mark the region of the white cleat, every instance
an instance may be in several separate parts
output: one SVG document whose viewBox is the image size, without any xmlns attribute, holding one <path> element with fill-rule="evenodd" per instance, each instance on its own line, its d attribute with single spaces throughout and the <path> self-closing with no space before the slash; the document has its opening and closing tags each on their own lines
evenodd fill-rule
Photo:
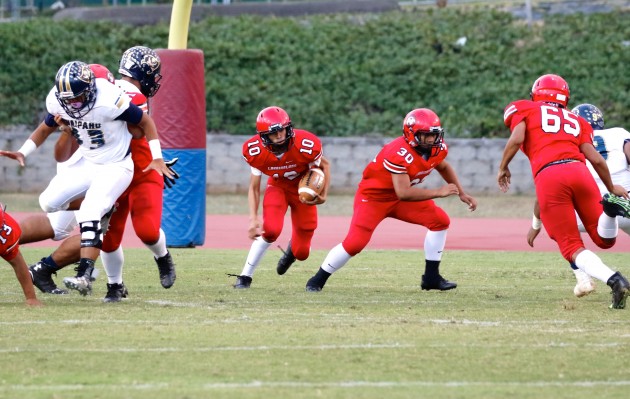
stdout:
<svg viewBox="0 0 630 399">
<path fill-rule="evenodd" d="M 577 282 L 574 288 L 574 295 L 579 298 L 583 297 L 591 293 L 596 289 L 595 284 L 591 277 L 581 270 L 574 271 L 576 276 Z"/>
<path fill-rule="evenodd" d="M 63 281 L 66 287 L 69 289 L 78 291 L 81 295 L 85 296 L 87 295 L 91 295 L 92 291 L 92 283 L 91 279 L 84 276 L 80 277 L 66 277 Z"/>
</svg>

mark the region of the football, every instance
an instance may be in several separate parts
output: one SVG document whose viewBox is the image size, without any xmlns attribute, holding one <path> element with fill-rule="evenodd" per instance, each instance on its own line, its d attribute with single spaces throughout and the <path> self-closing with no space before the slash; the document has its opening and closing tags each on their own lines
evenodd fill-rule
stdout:
<svg viewBox="0 0 630 399">
<path fill-rule="evenodd" d="M 319 168 L 313 168 L 306 172 L 302 177 L 299 183 L 298 193 L 301 200 L 304 201 L 310 201 L 314 200 L 316 196 L 320 194 L 324 188 L 325 178 L 324 172 Z"/>
</svg>

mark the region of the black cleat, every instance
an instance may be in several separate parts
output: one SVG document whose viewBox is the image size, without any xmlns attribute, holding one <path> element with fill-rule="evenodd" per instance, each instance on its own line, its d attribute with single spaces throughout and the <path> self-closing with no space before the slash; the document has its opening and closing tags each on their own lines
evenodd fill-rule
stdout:
<svg viewBox="0 0 630 399">
<path fill-rule="evenodd" d="M 113 283 L 115 284 L 111 284 L 107 283 L 107 293 L 103 300 L 104 303 L 109 303 L 120 302 L 124 298 L 128 297 L 128 291 L 124 284 L 124 283 L 119 284 Z"/>
<path fill-rule="evenodd" d="M 325 283 L 323 284 L 319 281 L 318 280 L 316 276 L 312 276 L 308 281 L 306 285 L 305 290 L 308 292 L 318 292 L 322 291 L 323 288 Z"/>
<path fill-rule="evenodd" d="M 61 289 L 57 286 L 52 278 L 52 274 L 56 275 L 56 271 L 49 265 L 44 262 L 45 258 L 42 258 L 42 260 L 31 266 L 29 268 L 33 283 L 41 292 L 58 295 L 63 295 L 68 294 L 68 290 Z"/>
<path fill-rule="evenodd" d="M 239 289 L 246 289 L 250 288 L 252 281 L 252 277 L 243 275 L 230 275 L 232 276 L 236 276 L 237 278 L 235 283 L 232 288 Z"/>
<path fill-rule="evenodd" d="M 457 284 L 455 282 L 451 282 L 438 275 L 438 279 L 433 281 L 429 281 L 425 280 L 425 276 L 423 274 L 421 281 L 421 290 L 430 290 L 434 289 L 442 291 L 450 290 L 456 288 Z"/>
<path fill-rule="evenodd" d="M 612 302 L 609 308 L 612 309 L 624 309 L 625 307 L 627 298 L 630 293 L 630 285 L 623 275 L 617 272 L 613 276 L 612 275 L 606 283 L 612 288 Z"/>
<path fill-rule="evenodd" d="M 630 218 L 630 201 L 622 197 L 619 197 L 615 195 L 610 193 L 606 193 L 600 202 L 603 206 L 603 210 L 606 215 L 613 217 L 620 216 L 626 218 Z"/>
<path fill-rule="evenodd" d="M 283 251 L 283 256 L 279 260 L 277 266 L 277 272 L 280 276 L 286 273 L 286 272 L 296 260 L 296 258 L 292 252 L 291 242 L 289 240 L 288 246 L 286 251 Z"/>
<path fill-rule="evenodd" d="M 166 289 L 172 287 L 175 282 L 176 278 L 175 265 L 173 262 L 170 252 L 166 252 L 168 253 L 164 256 L 159 258 L 154 258 L 157 264 L 159 271 L 160 281 L 162 286 Z"/>
</svg>

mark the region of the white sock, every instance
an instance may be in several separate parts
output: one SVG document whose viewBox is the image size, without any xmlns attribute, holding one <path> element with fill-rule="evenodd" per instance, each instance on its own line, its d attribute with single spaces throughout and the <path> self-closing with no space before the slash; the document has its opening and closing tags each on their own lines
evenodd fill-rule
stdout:
<svg viewBox="0 0 630 399">
<path fill-rule="evenodd" d="M 606 283 L 608 280 L 615 272 L 605 265 L 602 261 L 596 254 L 589 250 L 584 250 L 579 253 L 574 262 L 577 266 L 587 274 L 593 277 Z"/>
<path fill-rule="evenodd" d="M 260 236 L 256 238 L 252 244 L 242 271 L 241 275 L 247 276 L 251 277 L 263 256 L 271 244 L 272 243 L 267 242 Z"/>
<path fill-rule="evenodd" d="M 101 258 L 108 280 L 108 284 L 121 284 L 123 281 L 122 276 L 122 272 L 124 261 L 124 256 L 122 247 L 120 247 L 114 251 L 109 253 L 102 251 L 100 253 Z"/>
<path fill-rule="evenodd" d="M 590 279 L 590 277 L 587 273 L 582 270 L 578 268 L 579 269 L 572 269 L 573 273 L 574 272 L 577 282 L 580 283 L 583 281 L 591 280 Z"/>
<path fill-rule="evenodd" d="M 168 252 L 166 245 L 166 240 L 164 231 L 160 227 L 159 232 L 160 232 L 158 241 L 154 244 L 150 245 L 145 244 L 147 247 L 153 254 L 156 259 L 165 256 Z"/>
<path fill-rule="evenodd" d="M 441 261 L 442 256 L 446 241 L 447 234 L 447 230 L 442 230 L 440 231 L 428 231 L 425 237 L 424 245 L 425 259 L 433 261 Z"/>
<path fill-rule="evenodd" d="M 352 256 L 347 253 L 341 244 L 337 244 L 328 254 L 323 262 L 321 266 L 322 269 L 331 274 L 338 270 L 346 264 L 352 257 Z"/>
<path fill-rule="evenodd" d="M 613 238 L 617 237 L 618 231 L 618 225 L 617 218 L 608 216 L 604 213 L 602 213 L 598 221 L 597 231 L 600 237 L 605 238 Z"/>
</svg>

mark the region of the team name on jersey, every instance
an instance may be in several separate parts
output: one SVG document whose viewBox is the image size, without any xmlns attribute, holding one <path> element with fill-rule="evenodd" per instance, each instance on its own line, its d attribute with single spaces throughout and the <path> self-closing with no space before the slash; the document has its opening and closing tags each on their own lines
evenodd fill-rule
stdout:
<svg viewBox="0 0 630 399">
<path fill-rule="evenodd" d="M 288 165 L 276 166 L 272 166 L 268 167 L 268 170 L 282 170 L 289 169 L 297 167 L 297 164 L 290 164 Z"/>
<path fill-rule="evenodd" d="M 101 129 L 101 123 L 97 122 L 85 122 L 77 120 L 72 120 L 72 118 L 69 122 L 70 126 L 79 129 L 92 130 Z"/>
</svg>

